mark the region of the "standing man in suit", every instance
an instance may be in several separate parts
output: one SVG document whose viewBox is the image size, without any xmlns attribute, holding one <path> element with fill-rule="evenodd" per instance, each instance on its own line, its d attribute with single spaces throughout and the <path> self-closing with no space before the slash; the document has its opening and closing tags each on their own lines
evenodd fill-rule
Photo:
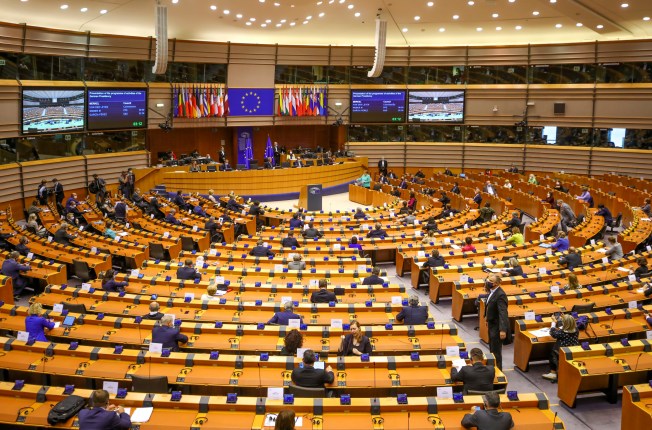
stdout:
<svg viewBox="0 0 652 430">
<path fill-rule="evenodd" d="M 91 193 L 96 195 L 96 204 L 99 204 L 105 201 L 104 200 L 106 195 L 106 184 L 105 180 L 99 177 L 98 174 L 93 174 L 93 181 L 90 183 L 88 188 Z"/>
<path fill-rule="evenodd" d="M 408 301 L 409 306 L 403 307 L 403 308 L 396 317 L 396 321 L 402 322 L 406 325 L 414 325 L 425 324 L 428 317 L 428 310 L 427 306 L 420 306 L 419 299 L 415 296 L 411 296 Z"/>
<path fill-rule="evenodd" d="M 379 172 L 383 175 L 387 175 L 388 169 L 388 163 L 383 156 L 378 162 L 378 166 Z"/>
<path fill-rule="evenodd" d="M 325 384 L 331 384 L 334 380 L 334 375 L 332 367 L 329 365 L 324 369 L 315 369 L 314 365 L 316 358 L 314 351 L 310 349 L 304 351 L 303 360 L 303 368 L 299 367 L 294 369 L 291 376 L 292 381 L 295 385 L 308 388 L 323 388 Z"/>
<path fill-rule="evenodd" d="M 319 279 L 319 289 L 311 294 L 310 303 L 328 303 L 337 301 L 335 293 L 327 290 L 327 279 Z"/>
<path fill-rule="evenodd" d="M 126 180 L 124 188 L 124 194 L 127 199 L 131 199 L 131 197 L 133 194 L 135 186 L 135 176 L 133 172 L 132 168 L 128 168 Z"/>
<path fill-rule="evenodd" d="M 273 146 L 274 155 L 275 166 L 280 166 L 281 160 L 281 150 L 278 145 L 278 142 L 274 142 L 274 148 Z"/>
<path fill-rule="evenodd" d="M 178 328 L 173 327 L 174 317 L 172 314 L 165 314 L 160 321 L 160 325 L 153 327 L 152 334 L 152 343 L 161 343 L 163 348 L 173 351 L 179 351 L 179 342 L 184 343 L 188 343 L 188 337 L 180 332 Z"/>
<path fill-rule="evenodd" d="M 466 429 L 473 428 L 480 430 L 508 430 L 514 427 L 514 423 L 511 414 L 507 412 L 499 412 L 500 404 L 500 398 L 498 393 L 488 393 L 483 396 L 484 410 L 477 407 L 472 408 L 473 414 L 465 414 L 460 424 Z"/>
<path fill-rule="evenodd" d="M 490 274 L 485 281 L 485 288 L 488 293 L 485 306 L 485 311 L 484 315 L 488 326 L 490 352 L 494 354 L 496 361 L 496 366 L 502 370 L 502 349 L 503 343 L 511 343 L 511 337 L 508 314 L 508 301 L 506 293 L 500 286 L 501 280 L 500 276 L 496 274 Z"/>
<path fill-rule="evenodd" d="M 132 424 L 130 420 L 130 416 L 127 414 L 122 406 L 117 406 L 113 404 L 109 404 L 109 393 L 104 389 L 93 391 L 90 399 L 91 403 L 91 407 L 82 409 L 79 413 L 79 430 L 130 429 Z"/>
<path fill-rule="evenodd" d="M 276 312 L 272 318 L 268 322 L 268 324 L 288 325 L 290 319 L 298 319 L 302 321 L 302 317 L 299 315 L 293 312 L 294 305 L 292 301 L 287 301 L 283 303 L 284 311 Z"/>
<path fill-rule="evenodd" d="M 226 159 L 226 156 L 224 146 L 221 146 L 221 148 L 218 154 L 218 159 L 219 163 L 224 164 Z"/>
<path fill-rule="evenodd" d="M 56 204 L 58 209 L 63 207 L 62 203 L 64 199 L 64 189 L 62 184 L 55 178 L 52 179 L 53 185 L 53 190 L 55 197 Z"/>
<path fill-rule="evenodd" d="M 479 391 L 489 391 L 493 390 L 493 386 L 495 375 L 495 369 L 493 365 L 486 365 L 483 363 L 484 355 L 481 349 L 477 348 L 472 348 L 470 354 L 472 364 L 469 366 L 462 366 L 461 368 L 453 367 L 451 370 L 451 378 L 453 382 L 458 381 L 463 383 L 464 395 L 468 394 L 468 390 Z"/>
<path fill-rule="evenodd" d="M 577 220 L 576 216 L 571 207 L 566 203 L 562 200 L 557 200 L 557 204 L 561 217 L 561 226 L 564 233 L 567 233 L 569 227 L 575 227 Z"/>
<path fill-rule="evenodd" d="M 48 190 L 46 186 L 46 180 L 42 180 L 37 190 L 37 198 L 39 202 L 40 205 L 47 205 L 48 195 Z"/>
<path fill-rule="evenodd" d="M 181 280 L 192 280 L 197 279 L 201 280 L 201 275 L 193 266 L 193 261 L 190 259 L 185 259 L 184 266 L 180 267 L 177 271 L 177 278 Z"/>
</svg>

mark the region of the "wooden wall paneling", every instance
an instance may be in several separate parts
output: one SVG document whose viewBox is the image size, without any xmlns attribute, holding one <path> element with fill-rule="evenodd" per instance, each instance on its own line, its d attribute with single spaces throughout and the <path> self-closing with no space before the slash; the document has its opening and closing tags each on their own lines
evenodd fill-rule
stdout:
<svg viewBox="0 0 652 430">
<path fill-rule="evenodd" d="M 165 122 L 165 117 L 170 112 L 172 100 L 172 89 L 170 84 L 166 83 L 148 83 L 148 129 L 159 129 L 159 124 Z M 184 122 L 180 119 L 173 119 L 174 124 L 183 127 Z M 158 103 L 163 103 L 165 106 L 161 108 L 155 106 Z"/>
<path fill-rule="evenodd" d="M 129 60 L 150 60 L 150 38 L 111 35 L 91 34 L 88 46 L 88 56 L 91 58 L 109 58 Z M 172 53 L 170 43 L 169 56 Z M 155 48 L 155 39 L 152 45 Z"/>
<path fill-rule="evenodd" d="M 88 34 L 83 32 L 77 32 L 48 29 L 28 26 L 25 37 L 25 53 L 64 56 L 86 56 Z"/>
<path fill-rule="evenodd" d="M 407 142 L 407 156 L 406 158 L 407 166 L 414 167 L 425 167 L 429 168 L 438 167 L 453 167 L 458 168 L 462 166 L 463 158 L 463 143 L 417 142 Z"/>
<path fill-rule="evenodd" d="M 298 147 L 309 148 L 316 148 L 318 145 L 326 150 L 330 148 L 330 132 L 335 132 L 334 127 L 329 126 L 323 125 L 309 125 L 300 127 L 290 126 L 254 127 L 253 148 L 254 158 L 259 161 L 259 166 L 263 165 L 265 149 L 267 142 L 268 135 L 272 142 L 278 142 L 279 146 L 292 150 Z"/>
<path fill-rule="evenodd" d="M 348 149 L 354 152 L 356 156 L 367 157 L 370 171 L 377 172 L 377 164 L 383 155 L 388 162 L 388 169 L 393 170 L 397 175 L 401 175 L 404 171 L 404 166 L 405 142 L 347 142 Z"/>
<path fill-rule="evenodd" d="M 496 169 L 494 170 L 508 169 L 513 164 L 521 167 L 525 145 L 517 144 L 488 144 L 466 143 L 464 150 L 464 165 L 465 169 Z"/>
<path fill-rule="evenodd" d="M 229 57 L 229 43 L 193 41 L 177 40 L 175 44 L 174 56 L 173 61 L 178 62 L 194 62 L 207 63 L 224 64 L 228 63 Z"/>
<path fill-rule="evenodd" d="M 350 85 L 329 85 L 328 90 L 328 112 L 327 123 L 331 124 L 341 117 L 345 123 L 349 123 L 350 113 Z M 341 103 L 341 105 L 337 107 L 336 103 Z"/>
<path fill-rule="evenodd" d="M 276 63 L 279 65 L 316 65 L 327 66 L 329 63 L 329 52 L 330 50 L 328 46 L 278 46 L 277 58 Z"/>
<path fill-rule="evenodd" d="M 0 80 L 0 111 L 2 114 L 0 117 L 0 138 L 6 138 L 18 136 L 21 132 L 21 114 L 20 110 L 21 102 L 21 95 L 18 83 L 14 80 Z"/>
<path fill-rule="evenodd" d="M 232 44 L 231 43 L 230 48 L 229 64 L 234 64 L 274 65 L 276 57 L 276 45 L 233 44 Z"/>
<path fill-rule="evenodd" d="M 527 145 L 526 150 L 526 164 L 523 168 L 527 171 L 562 172 L 587 175 L 589 170 L 590 147 L 575 148 L 569 147 L 560 147 L 548 145 Z"/>
<path fill-rule="evenodd" d="M 598 43 L 597 52 L 597 63 L 610 62 L 647 62 L 652 61 L 652 45 L 650 41 L 640 40 L 633 40 L 629 41 L 606 41 Z"/>
<path fill-rule="evenodd" d="M 86 187 L 85 164 L 85 160 L 83 156 L 76 156 L 56 159 L 32 161 L 21 163 L 22 169 L 22 179 L 25 196 L 24 202 L 27 208 L 34 199 L 41 181 L 46 179 L 48 188 L 52 186 L 51 180 L 56 177 L 64 186 L 65 190 L 69 191 L 73 189 Z M 80 195 L 83 199 L 86 195 Z"/>
<path fill-rule="evenodd" d="M 410 48 L 387 48 L 386 52 L 385 63 L 383 63 L 387 66 L 408 66 L 410 59 Z"/>
<path fill-rule="evenodd" d="M 590 43 L 561 44 L 553 45 L 530 45 L 530 64 L 534 65 L 557 64 L 590 63 L 595 63 L 595 42 Z"/>
<path fill-rule="evenodd" d="M 535 104 L 529 107 L 528 112 L 529 126 L 552 125 L 563 127 L 591 127 L 592 122 L 591 118 L 593 110 L 593 84 L 573 84 L 571 85 L 530 85 L 529 89 L 530 95 L 528 101 Z M 562 115 L 558 115 L 554 114 L 554 103 L 561 102 L 566 103 L 566 113 Z"/>
<path fill-rule="evenodd" d="M 352 46 L 351 57 L 352 55 L 351 64 L 353 66 L 370 66 L 374 64 L 375 51 L 375 47 L 364 47 Z"/>
<path fill-rule="evenodd" d="M 229 63 L 227 70 L 227 87 L 238 88 L 274 88 L 275 84 L 275 66 L 272 64 L 267 64 L 261 65 L 253 63 L 249 64 Z"/>
<path fill-rule="evenodd" d="M 330 66 L 347 66 L 351 65 L 352 52 L 353 46 L 330 46 Z"/>
<path fill-rule="evenodd" d="M 22 48 L 23 31 L 24 27 L 23 25 L 6 23 L 0 23 L 0 52 L 20 52 Z"/>
<path fill-rule="evenodd" d="M 526 105 L 527 85 L 468 85 L 466 90 L 465 123 L 476 125 L 507 125 L 512 126 L 523 119 L 523 115 Z M 494 113 L 494 107 L 497 107 L 498 111 Z"/>
<path fill-rule="evenodd" d="M 180 128 L 175 126 L 171 131 L 167 132 L 159 129 L 148 131 L 148 149 L 150 152 L 151 161 L 152 166 L 158 163 L 158 153 L 173 150 L 178 158 L 183 154 L 189 154 L 195 149 L 203 155 L 210 154 L 214 160 L 218 160 L 218 154 L 222 141 L 224 141 L 225 147 L 225 151 L 229 160 L 233 161 L 232 144 L 232 129 L 224 127 Z"/>
<path fill-rule="evenodd" d="M 467 47 L 413 47 L 411 49 L 410 66 L 461 66 L 466 64 L 467 51 Z"/>
<path fill-rule="evenodd" d="M 470 47 L 468 51 L 468 66 L 478 65 L 482 65 L 486 66 L 491 65 L 528 65 L 528 46 L 514 46 L 508 47 L 502 46 L 500 47 Z"/>
<path fill-rule="evenodd" d="M 595 116 L 595 126 L 599 128 L 607 128 L 616 127 L 623 128 L 646 129 L 652 128 L 652 122 L 650 118 L 652 114 L 652 84 L 632 84 L 628 85 L 618 84 L 598 84 L 596 91 Z"/>
<path fill-rule="evenodd" d="M 22 212 L 24 206 L 21 200 L 22 199 L 20 171 L 18 163 L 11 163 L 13 164 L 0 166 L 0 203 L 0 210 L 5 210 L 9 204 L 16 215 L 18 219 L 23 219 Z M 35 187 L 33 195 L 36 196 L 36 189 Z"/>
<path fill-rule="evenodd" d="M 627 150 L 607 148 L 593 148 L 591 162 L 591 175 L 601 175 L 615 172 L 618 174 L 641 178 L 652 179 L 652 174 L 650 167 L 652 164 L 652 153 L 645 151 Z"/>
</svg>

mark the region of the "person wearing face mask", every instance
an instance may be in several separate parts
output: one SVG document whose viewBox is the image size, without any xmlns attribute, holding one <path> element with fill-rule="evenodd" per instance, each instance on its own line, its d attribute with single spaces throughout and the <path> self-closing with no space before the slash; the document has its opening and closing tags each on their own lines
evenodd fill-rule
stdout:
<svg viewBox="0 0 652 430">
<path fill-rule="evenodd" d="M 503 344 L 511 343 L 511 337 L 508 314 L 508 299 L 506 294 L 500 286 L 501 278 L 496 274 L 490 274 L 485 281 L 485 290 L 489 293 L 485 303 L 485 310 L 484 315 L 488 328 L 490 352 L 494 354 L 496 361 L 496 366 L 502 370 L 502 348 Z"/>
</svg>

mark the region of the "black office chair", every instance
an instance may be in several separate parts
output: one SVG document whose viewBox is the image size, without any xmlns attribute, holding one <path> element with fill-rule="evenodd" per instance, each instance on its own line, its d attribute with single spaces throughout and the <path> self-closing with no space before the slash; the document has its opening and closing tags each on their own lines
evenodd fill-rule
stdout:
<svg viewBox="0 0 652 430">
<path fill-rule="evenodd" d="M 132 375 L 132 391 L 136 392 L 149 393 L 168 393 L 168 380 L 167 376 L 151 376 L 149 377 Z"/>
<path fill-rule="evenodd" d="M 290 168 L 291 166 L 290 162 L 289 161 L 285 161 L 281 163 L 281 167 L 284 168 Z"/>
<path fill-rule="evenodd" d="M 614 219 L 607 225 L 607 229 L 611 231 L 613 233 L 614 229 L 619 228 L 621 227 L 622 219 L 622 214 L 620 211 L 615 219 Z"/>
<path fill-rule="evenodd" d="M 162 245 L 158 243 L 150 243 L 149 248 L 150 253 L 149 251 L 150 258 L 153 258 L 159 260 L 166 260 L 166 251 Z"/>
<path fill-rule="evenodd" d="M 90 281 L 91 277 L 91 270 L 86 261 L 74 259 L 73 262 L 73 275 L 77 277 L 84 282 Z"/>
<path fill-rule="evenodd" d="M 580 305 L 573 305 L 571 311 L 572 312 L 577 312 L 578 314 L 585 313 L 590 313 L 593 309 L 595 307 L 595 303 L 591 302 L 586 304 Z"/>
<path fill-rule="evenodd" d="M 325 388 L 310 388 L 298 386 L 292 383 L 288 387 L 288 392 L 298 398 L 322 398 L 326 397 L 326 392 Z"/>
<path fill-rule="evenodd" d="M 216 165 L 212 164 L 208 164 L 210 165 L 207 165 L 206 170 L 208 172 L 216 172 L 217 170 L 217 169 Z"/>
<path fill-rule="evenodd" d="M 193 237 L 187 236 L 181 236 L 182 249 L 185 251 L 190 251 L 190 252 L 196 249 L 195 247 L 195 243 L 192 238 Z"/>
<path fill-rule="evenodd" d="M 84 304 L 80 304 L 68 303 L 64 302 L 63 305 L 63 309 L 66 310 L 71 313 L 86 314 L 87 312 L 86 308 Z"/>
</svg>

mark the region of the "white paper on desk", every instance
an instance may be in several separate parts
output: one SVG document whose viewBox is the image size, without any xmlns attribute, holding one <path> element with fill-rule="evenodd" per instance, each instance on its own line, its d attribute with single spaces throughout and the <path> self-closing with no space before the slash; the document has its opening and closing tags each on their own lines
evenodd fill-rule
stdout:
<svg viewBox="0 0 652 430">
<path fill-rule="evenodd" d="M 130 224 L 128 223 L 125 224 L 126 228 L 130 228 Z M 129 208 L 126 210 L 131 210 Z"/>
<path fill-rule="evenodd" d="M 494 250 L 494 245 L 490 243 L 488 243 L 487 246 L 487 250 L 492 251 L 490 250 Z"/>
<path fill-rule="evenodd" d="M 110 394 L 116 395 L 117 394 L 118 386 L 118 382 L 114 381 L 103 381 L 103 389 L 107 391 Z"/>
<path fill-rule="evenodd" d="M 311 279 L 309 282 L 309 286 L 314 287 L 318 286 L 319 284 L 319 280 L 317 279 Z"/>
<path fill-rule="evenodd" d="M 292 318 L 294 319 L 288 319 L 288 328 L 293 329 L 299 329 L 301 320 L 297 318 Z"/>
<path fill-rule="evenodd" d="M 451 239 L 449 238 L 444 238 L 443 241 L 446 245 L 447 244 L 451 242 Z"/>
<path fill-rule="evenodd" d="M 97 252 L 97 248 L 95 247 L 91 247 L 91 253 L 96 254 Z"/>
<path fill-rule="evenodd" d="M 268 387 L 267 394 L 267 398 L 273 400 L 282 400 L 283 398 L 284 390 L 283 388 L 273 387 Z"/>
<path fill-rule="evenodd" d="M 60 328 L 60 322 L 55 322 L 54 325 L 54 329 L 58 328 L 59 326 Z"/>
<path fill-rule="evenodd" d="M 333 250 L 334 250 L 338 251 L 342 249 L 342 245 L 338 244 L 334 244 L 333 246 Z"/>
<path fill-rule="evenodd" d="M 33 259 L 34 256 L 35 255 L 31 252 L 27 254 L 26 258 L 30 260 Z"/>
<path fill-rule="evenodd" d="M 539 274 L 542 275 L 546 275 L 547 273 L 547 268 L 545 267 L 540 267 L 539 270 Z"/>
<path fill-rule="evenodd" d="M 266 414 L 264 422 L 263 427 L 275 427 L 276 420 L 277 416 L 277 414 Z M 295 428 L 298 427 L 302 427 L 303 421 L 303 417 L 300 416 L 295 418 Z"/>
<path fill-rule="evenodd" d="M 601 248 L 597 250 L 597 252 L 604 253 L 608 252 L 607 251 L 607 249 L 605 248 Z"/>
<path fill-rule="evenodd" d="M 526 321 L 530 321 L 535 320 L 535 312 L 533 311 L 528 311 L 524 313 L 524 318 Z"/>
<path fill-rule="evenodd" d="M 274 271 L 277 272 L 282 272 L 284 267 L 282 264 L 275 264 L 274 267 Z"/>
<path fill-rule="evenodd" d="M 551 290 L 550 288 L 551 293 L 555 294 L 559 293 L 560 289 L 559 290 L 559 286 L 555 285 L 556 286 L 551 286 Z"/>
<path fill-rule="evenodd" d="M 491 257 L 485 257 L 484 259 L 484 263 L 487 267 L 488 266 L 492 265 L 492 261 Z"/>
<path fill-rule="evenodd" d="M 190 300 L 194 300 L 195 296 L 195 294 L 191 292 L 189 292 L 184 294 L 184 299 L 188 299 L 189 298 Z"/>
<path fill-rule="evenodd" d="M 459 346 L 446 346 L 446 355 L 449 356 L 458 356 L 459 358 Z"/>
<path fill-rule="evenodd" d="M 169 238 L 170 234 L 168 231 L 164 231 L 166 232 L 163 232 L 163 238 Z"/>
<path fill-rule="evenodd" d="M 362 264 L 363 265 L 358 265 L 357 270 L 360 272 L 366 272 L 367 268 L 366 265 Z"/>
<path fill-rule="evenodd" d="M 591 245 L 595 246 L 596 242 L 595 239 L 591 239 L 590 242 Z"/>
<path fill-rule="evenodd" d="M 630 269 L 623 267 L 618 267 L 617 271 L 627 272 L 627 273 L 631 272 Z"/>
<path fill-rule="evenodd" d="M 162 343 L 150 343 L 149 348 L 149 352 L 154 353 L 161 353 L 162 351 Z"/>
<path fill-rule="evenodd" d="M 543 328 L 536 330 L 529 331 L 529 332 L 532 336 L 537 337 L 537 338 L 550 336 L 550 328 L 548 327 L 544 328 Z"/>
<path fill-rule="evenodd" d="M 209 251 L 209 255 L 212 256 L 216 256 L 217 254 L 217 250 L 215 249 L 210 249 Z"/>
<path fill-rule="evenodd" d="M 648 252 L 652 252 L 652 246 L 648 245 L 647 247 L 646 245 L 646 249 Z"/>
<path fill-rule="evenodd" d="M 543 243 L 539 245 L 540 247 L 545 248 L 551 248 L 552 245 L 547 243 Z"/>
<path fill-rule="evenodd" d="M 53 238 L 52 236 L 48 236 L 48 242 L 52 242 Z"/>
<path fill-rule="evenodd" d="M 139 269 L 132 269 L 131 271 L 131 275 L 132 277 L 136 277 L 140 274 Z"/>
<path fill-rule="evenodd" d="M 118 233 L 118 236 L 120 236 L 124 237 L 129 235 L 129 233 L 127 232 L 122 232 Z"/>
<path fill-rule="evenodd" d="M 59 303 L 53 305 L 53 312 L 62 313 L 63 311 L 63 304 Z"/>
<path fill-rule="evenodd" d="M 116 236 L 115 240 L 117 241 L 115 242 L 121 242 L 122 238 L 122 236 Z"/>
<path fill-rule="evenodd" d="M 609 264 L 609 259 L 608 257 L 604 257 L 603 259 L 602 257 L 602 263 L 607 264 Z"/>
<path fill-rule="evenodd" d="M 426 255 L 425 251 L 418 251 L 417 256 L 420 257 L 425 257 L 425 253 Z"/>
<path fill-rule="evenodd" d="M 457 368 L 458 371 L 460 371 L 462 367 L 466 366 L 466 361 L 463 359 L 460 358 L 452 360 L 452 366 L 456 368 Z"/>
<path fill-rule="evenodd" d="M 197 232 L 198 231 L 198 227 L 197 225 L 193 225 L 192 230 L 193 232 Z"/>
<path fill-rule="evenodd" d="M 496 230 L 496 233 L 495 231 L 496 236 L 500 237 L 502 241 L 503 239 L 504 241 L 504 235 L 502 230 Z"/>
<path fill-rule="evenodd" d="M 450 245 L 452 249 L 459 250 L 461 249 L 461 247 L 455 244 L 450 243 L 452 244 Z"/>
<path fill-rule="evenodd" d="M 324 370 L 325 366 L 325 362 L 323 361 L 315 361 L 313 365 L 315 369 Z"/>
<path fill-rule="evenodd" d="M 330 326 L 331 329 L 342 329 L 342 319 L 331 319 Z"/>
<path fill-rule="evenodd" d="M 297 348 L 297 353 L 296 357 L 302 359 L 303 359 L 304 352 L 311 348 L 305 348 L 301 347 L 303 348 Z"/>
<path fill-rule="evenodd" d="M 648 340 L 652 340 L 652 330 L 647 330 L 646 333 L 646 339 Z"/>
<path fill-rule="evenodd" d="M 398 305 L 402 304 L 402 297 L 400 296 L 392 296 L 391 299 L 391 304 L 394 305 Z"/>
<path fill-rule="evenodd" d="M 638 305 L 637 301 L 629 301 L 628 304 L 628 308 L 631 309 L 635 309 L 639 306 Z"/>
<path fill-rule="evenodd" d="M 461 274 L 460 277 L 460 283 L 467 283 L 469 279 L 469 276 L 465 274 Z"/>
<path fill-rule="evenodd" d="M 452 387 L 437 387 L 437 392 L 436 396 L 437 398 L 446 399 L 451 399 L 453 398 L 453 394 Z"/>
<path fill-rule="evenodd" d="M 541 240 L 539 241 L 543 241 L 541 242 L 545 241 L 545 235 L 541 234 L 539 239 Z"/>
<path fill-rule="evenodd" d="M 289 253 L 287 257 L 288 262 L 289 261 L 293 261 L 296 254 L 297 256 L 297 253 L 296 253 Z"/>
<path fill-rule="evenodd" d="M 215 283 L 218 284 L 223 284 L 225 283 L 225 279 L 224 276 L 216 276 L 215 279 Z"/>
<path fill-rule="evenodd" d="M 17 340 L 21 341 L 26 342 L 29 340 L 29 333 L 26 331 L 18 331 L 17 336 Z"/>
<path fill-rule="evenodd" d="M 91 284 L 89 283 L 82 283 L 81 286 L 81 290 L 84 291 L 89 291 L 91 287 Z"/>
<path fill-rule="evenodd" d="M 150 217 L 150 219 L 154 219 L 154 214 L 151 214 Z"/>
<path fill-rule="evenodd" d="M 546 256 L 552 256 L 553 254 L 553 253 L 552 249 L 546 249 L 546 253 L 545 251 Z"/>
<path fill-rule="evenodd" d="M 632 282 L 636 282 L 636 276 L 635 274 L 631 274 L 629 275 L 628 276 L 628 281 Z"/>
<path fill-rule="evenodd" d="M 495 273 L 501 273 L 502 271 L 501 269 L 495 268 L 492 268 L 488 269 L 490 272 Z"/>
<path fill-rule="evenodd" d="M 140 407 L 135 409 L 135 410 L 131 416 L 131 421 L 137 423 L 144 423 L 149 421 L 153 412 L 153 407 Z"/>
<path fill-rule="evenodd" d="M 467 223 L 465 223 L 463 227 L 464 230 L 468 230 L 468 228 L 469 228 Z"/>
<path fill-rule="evenodd" d="M 292 296 L 282 296 L 280 302 L 282 304 L 286 303 L 287 302 L 293 303 L 293 301 Z"/>
</svg>

